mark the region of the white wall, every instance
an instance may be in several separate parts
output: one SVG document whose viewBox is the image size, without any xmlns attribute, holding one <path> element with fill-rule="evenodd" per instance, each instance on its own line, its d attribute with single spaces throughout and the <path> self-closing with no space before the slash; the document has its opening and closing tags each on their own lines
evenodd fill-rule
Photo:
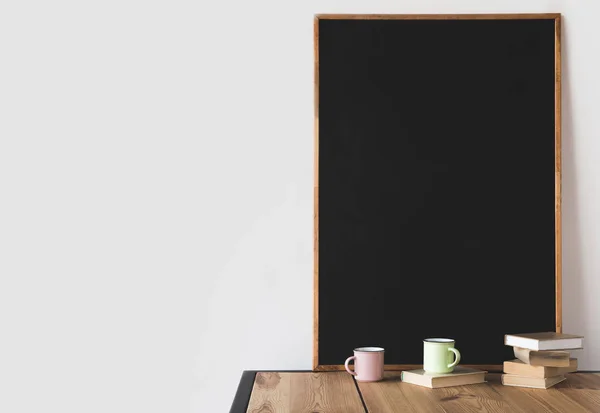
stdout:
<svg viewBox="0 0 600 413">
<path fill-rule="evenodd" d="M 0 411 L 12 413 L 42 411 L 81 412 L 228 412 L 242 369 L 310 369 L 312 335 L 313 14 L 327 12 L 360 13 L 564 12 L 564 331 L 586 334 L 586 350 L 579 355 L 581 369 L 600 369 L 600 179 L 600 119 L 597 112 L 600 95 L 600 4 L 591 0 L 568 0 L 342 1 L 152 1 L 116 0 L 90 2 L 26 1 L 0 3 Z"/>
</svg>

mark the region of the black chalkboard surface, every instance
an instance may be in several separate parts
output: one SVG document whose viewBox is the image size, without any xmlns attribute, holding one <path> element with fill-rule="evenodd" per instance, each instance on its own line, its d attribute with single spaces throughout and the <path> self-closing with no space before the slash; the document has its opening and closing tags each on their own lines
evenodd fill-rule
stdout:
<svg viewBox="0 0 600 413">
<path fill-rule="evenodd" d="M 440 16 L 323 16 L 315 19 L 316 166 L 315 217 L 315 328 L 314 369 L 338 369 L 356 346 L 383 346 L 387 368 L 402 368 L 422 364 L 423 339 L 430 337 L 453 337 L 462 355 L 462 364 L 493 368 L 512 358 L 512 349 L 503 345 L 504 334 L 540 331 L 561 331 L 560 276 L 560 15 Z"/>
</svg>

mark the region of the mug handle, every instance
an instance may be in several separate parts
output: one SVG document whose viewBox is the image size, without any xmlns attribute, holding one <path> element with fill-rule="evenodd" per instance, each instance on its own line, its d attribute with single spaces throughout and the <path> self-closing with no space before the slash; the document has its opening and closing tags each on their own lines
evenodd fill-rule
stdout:
<svg viewBox="0 0 600 413">
<path fill-rule="evenodd" d="M 455 348 L 451 347 L 447 350 L 453 352 L 455 356 L 455 358 L 454 362 L 453 362 L 446 367 L 450 368 L 455 367 L 460 361 L 461 357 L 460 352 Z"/>
<path fill-rule="evenodd" d="M 356 377 L 357 373 L 349 369 L 349 363 L 351 360 L 355 360 L 355 356 L 350 356 L 352 357 L 347 358 L 344 365 L 347 372 Z"/>
</svg>

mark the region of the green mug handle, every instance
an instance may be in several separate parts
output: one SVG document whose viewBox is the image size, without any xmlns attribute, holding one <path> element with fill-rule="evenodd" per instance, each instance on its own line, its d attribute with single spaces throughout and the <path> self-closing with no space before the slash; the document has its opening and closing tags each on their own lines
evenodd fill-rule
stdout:
<svg viewBox="0 0 600 413">
<path fill-rule="evenodd" d="M 456 366 L 460 361 L 461 357 L 460 353 L 456 348 L 450 347 L 449 346 L 448 351 L 454 352 L 455 358 L 454 362 L 453 362 L 446 367 L 451 368 L 452 368 Z"/>
</svg>

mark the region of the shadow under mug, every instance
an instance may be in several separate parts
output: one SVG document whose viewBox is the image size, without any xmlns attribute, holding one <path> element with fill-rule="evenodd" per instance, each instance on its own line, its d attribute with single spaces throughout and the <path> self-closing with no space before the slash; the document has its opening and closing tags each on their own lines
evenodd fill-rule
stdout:
<svg viewBox="0 0 600 413">
<path fill-rule="evenodd" d="M 347 372 L 354 376 L 357 381 L 366 382 L 378 381 L 383 379 L 384 371 L 384 348 L 378 347 L 362 347 L 354 349 L 354 355 L 345 360 L 345 368 Z M 354 359 L 354 371 L 350 370 L 349 363 Z"/>
<path fill-rule="evenodd" d="M 453 371 L 455 366 L 460 362 L 461 356 L 459 351 L 455 348 L 455 340 L 444 338 L 430 338 L 424 340 L 424 364 L 423 362 L 425 372 L 432 373 L 449 373 Z"/>
</svg>

